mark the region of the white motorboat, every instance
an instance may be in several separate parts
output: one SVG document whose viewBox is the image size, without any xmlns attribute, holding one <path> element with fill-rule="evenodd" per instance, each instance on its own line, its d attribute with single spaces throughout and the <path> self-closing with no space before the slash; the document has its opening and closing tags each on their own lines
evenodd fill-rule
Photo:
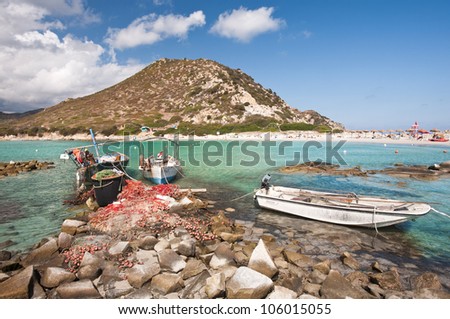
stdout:
<svg viewBox="0 0 450 319">
<path fill-rule="evenodd" d="M 278 186 L 269 186 L 271 187 L 258 189 L 253 197 L 260 207 L 319 221 L 350 226 L 356 226 L 372 228 L 379 228 L 397 224 L 423 216 L 428 213 L 431 209 L 429 204 L 417 202 L 409 202 L 398 200 L 386 199 L 377 197 L 359 196 L 353 193 L 343 194 L 328 192 L 323 192 Z"/>
</svg>

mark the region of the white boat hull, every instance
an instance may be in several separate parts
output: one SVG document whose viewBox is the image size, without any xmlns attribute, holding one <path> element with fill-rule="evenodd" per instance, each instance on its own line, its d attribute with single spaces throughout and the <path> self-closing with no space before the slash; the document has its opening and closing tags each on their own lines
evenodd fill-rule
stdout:
<svg viewBox="0 0 450 319">
<path fill-rule="evenodd" d="M 431 207 L 424 203 L 409 203 L 400 201 L 371 197 L 362 197 L 357 200 L 340 194 L 317 192 L 284 187 L 276 187 L 272 186 L 267 192 L 265 189 L 258 190 L 255 195 L 255 199 L 260 207 L 314 220 L 342 225 L 375 228 L 390 226 L 423 216 L 429 212 Z M 295 196 L 297 192 L 300 196 Z"/>
<path fill-rule="evenodd" d="M 181 168 L 177 166 L 163 166 L 155 165 L 148 169 L 143 171 L 143 177 L 155 184 L 167 184 L 172 182 L 176 179 L 178 172 Z"/>
</svg>

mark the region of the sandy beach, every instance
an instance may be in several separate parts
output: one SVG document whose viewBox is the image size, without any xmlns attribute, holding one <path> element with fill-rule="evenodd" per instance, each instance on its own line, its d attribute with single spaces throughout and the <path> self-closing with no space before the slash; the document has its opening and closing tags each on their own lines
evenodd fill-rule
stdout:
<svg viewBox="0 0 450 319">
<path fill-rule="evenodd" d="M 388 144 L 450 146 L 450 141 L 444 142 L 434 142 L 429 140 L 434 134 L 424 134 L 418 139 L 406 134 L 395 135 L 367 132 L 369 133 L 349 131 L 331 134 L 312 131 L 287 131 L 285 132 L 249 132 L 221 134 L 200 136 L 194 135 L 182 135 L 174 136 L 174 134 L 166 134 L 164 138 L 185 140 L 192 139 L 200 141 L 203 140 L 242 140 L 240 141 L 253 140 L 260 141 L 269 139 L 275 141 L 283 141 L 287 140 L 298 141 L 326 141 L 327 138 L 331 138 L 335 142 L 342 140 L 348 142 Z M 45 133 L 41 136 L 30 136 L 26 135 L 12 136 L 1 136 L 0 141 L 11 141 L 30 140 L 34 141 L 41 140 L 61 141 L 68 140 L 92 141 L 90 134 L 77 134 L 68 136 L 64 136 L 57 133 Z M 151 133 L 141 133 L 136 135 L 131 135 L 124 137 L 127 139 L 141 141 L 153 138 L 157 138 L 157 136 Z M 119 135 L 106 136 L 99 134 L 95 136 L 98 141 L 110 140 L 121 141 L 125 138 Z M 448 139 L 450 134 L 447 133 L 443 135 Z"/>
</svg>

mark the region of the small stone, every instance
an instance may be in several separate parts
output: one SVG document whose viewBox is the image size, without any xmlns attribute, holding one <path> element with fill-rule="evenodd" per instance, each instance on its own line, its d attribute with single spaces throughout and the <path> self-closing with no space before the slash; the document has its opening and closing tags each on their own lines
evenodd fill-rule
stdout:
<svg viewBox="0 0 450 319">
<path fill-rule="evenodd" d="M 374 261 L 376 262 L 372 263 L 371 268 L 375 271 L 382 273 L 383 271 L 378 261 Z"/>
<path fill-rule="evenodd" d="M 169 241 L 165 239 L 161 239 L 154 247 L 153 249 L 157 252 L 159 252 L 163 250 L 171 248 L 170 247 L 170 243 Z"/>
<path fill-rule="evenodd" d="M 138 239 L 138 247 L 141 249 L 148 250 L 152 250 L 158 242 L 158 239 L 153 236 L 149 235 Z"/>
<path fill-rule="evenodd" d="M 360 267 L 359 263 L 354 258 L 349 252 L 344 252 L 341 256 L 341 260 L 343 264 L 351 268 L 351 269 L 358 270 Z"/>
<path fill-rule="evenodd" d="M 0 261 L 6 261 L 11 259 L 12 255 L 10 251 L 0 251 Z"/>
<path fill-rule="evenodd" d="M 321 285 L 317 284 L 309 283 L 305 283 L 305 284 L 303 287 L 303 291 L 308 294 L 312 295 L 316 297 L 320 297 L 320 293 Z"/>
<path fill-rule="evenodd" d="M 362 299 L 373 298 L 371 295 L 361 288 L 357 288 L 351 285 L 351 283 L 347 280 L 337 271 L 331 270 L 323 283 L 321 288 L 320 293 L 323 298 L 330 299 L 343 299 L 349 297 L 355 299 Z"/>
<path fill-rule="evenodd" d="M 229 207 L 224 210 L 229 213 L 234 213 L 236 210 L 233 208 Z"/>
<path fill-rule="evenodd" d="M 313 266 L 313 269 L 317 270 L 322 273 L 326 275 L 328 275 L 330 270 L 331 270 L 331 261 L 329 260 L 325 260 Z"/>
<path fill-rule="evenodd" d="M 129 283 L 127 280 L 120 280 L 122 281 L 117 281 L 112 283 L 112 284 L 107 287 L 105 287 L 105 294 L 106 298 L 113 299 L 115 299 L 126 295 L 134 291 L 134 289 Z"/>
<path fill-rule="evenodd" d="M 207 270 L 206 266 L 205 265 L 201 260 L 195 259 L 189 259 L 186 264 L 185 268 L 182 270 L 181 275 L 183 280 L 193 277 L 199 274 L 205 270 Z"/>
<path fill-rule="evenodd" d="M 196 250 L 196 240 L 194 239 L 187 239 L 182 241 L 181 241 L 178 246 L 178 253 L 185 256 L 189 257 L 190 256 L 195 256 Z"/>
<path fill-rule="evenodd" d="M 315 264 L 313 259 L 310 257 L 293 251 L 287 250 L 286 250 L 282 252 L 287 261 L 299 267 L 303 268 L 307 268 L 311 267 Z"/>
</svg>

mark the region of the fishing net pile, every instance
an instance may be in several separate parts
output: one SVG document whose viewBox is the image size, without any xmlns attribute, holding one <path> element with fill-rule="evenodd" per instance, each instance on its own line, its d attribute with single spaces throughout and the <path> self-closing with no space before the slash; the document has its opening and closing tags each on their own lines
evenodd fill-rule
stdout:
<svg viewBox="0 0 450 319">
<path fill-rule="evenodd" d="M 178 227 L 184 227 L 192 236 L 198 240 L 206 240 L 215 239 L 214 235 L 210 233 L 210 214 L 205 210 L 199 209 L 206 205 L 199 200 L 188 196 L 186 193 L 182 193 L 177 185 L 170 184 L 164 185 L 158 185 L 150 187 L 139 181 L 126 181 L 126 184 L 119 196 L 117 202 L 101 208 L 90 215 L 90 227 L 95 230 L 112 235 L 130 238 L 136 233 L 144 231 L 157 235 L 164 234 Z"/>
</svg>

